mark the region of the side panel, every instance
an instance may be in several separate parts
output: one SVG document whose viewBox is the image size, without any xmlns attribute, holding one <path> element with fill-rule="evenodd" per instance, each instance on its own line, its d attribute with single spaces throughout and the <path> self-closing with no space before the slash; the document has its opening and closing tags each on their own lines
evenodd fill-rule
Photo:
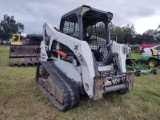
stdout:
<svg viewBox="0 0 160 120">
<path fill-rule="evenodd" d="M 81 71 L 79 71 L 77 67 L 72 64 L 69 63 L 62 60 L 55 60 L 54 62 L 56 66 L 60 69 L 61 69 L 62 72 L 68 77 L 76 81 L 77 82 L 83 82 L 81 81 L 82 77 L 81 79 L 81 73 L 80 75 Z"/>
<path fill-rule="evenodd" d="M 119 71 L 123 73 L 126 72 L 126 58 L 127 50 L 127 46 L 123 45 L 124 44 L 119 44 L 113 41 L 113 44 L 111 46 L 111 50 L 113 53 L 117 53 L 118 55 L 118 61 L 120 69 Z M 126 52 L 125 50 L 126 48 Z"/>
<path fill-rule="evenodd" d="M 41 49 L 40 58 L 41 61 L 47 61 L 48 57 L 46 51 L 47 48 L 46 47 L 44 40 L 41 42 L 40 49 Z"/>
<path fill-rule="evenodd" d="M 141 58 L 142 60 L 147 61 L 153 56 L 149 55 L 142 55 Z"/>
</svg>

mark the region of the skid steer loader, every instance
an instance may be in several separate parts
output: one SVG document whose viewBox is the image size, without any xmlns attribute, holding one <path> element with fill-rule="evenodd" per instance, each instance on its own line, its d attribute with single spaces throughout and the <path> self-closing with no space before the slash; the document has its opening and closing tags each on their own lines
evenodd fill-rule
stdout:
<svg viewBox="0 0 160 120">
<path fill-rule="evenodd" d="M 50 100 L 59 110 L 66 110 L 74 107 L 78 105 L 80 100 L 80 95 L 84 94 L 88 95 L 91 100 L 97 100 L 103 98 L 103 94 L 110 92 L 116 92 L 125 93 L 133 89 L 134 79 L 134 74 L 131 72 L 126 73 L 125 59 L 126 61 L 127 45 L 119 44 L 114 41 L 110 40 L 110 23 L 114 14 L 106 12 L 84 5 L 62 16 L 60 24 L 60 31 L 58 31 L 49 24 L 45 23 L 43 27 L 43 40 L 41 43 L 41 51 L 40 55 L 41 60 L 37 67 L 36 79 L 36 83 L 38 87 Z"/>
</svg>

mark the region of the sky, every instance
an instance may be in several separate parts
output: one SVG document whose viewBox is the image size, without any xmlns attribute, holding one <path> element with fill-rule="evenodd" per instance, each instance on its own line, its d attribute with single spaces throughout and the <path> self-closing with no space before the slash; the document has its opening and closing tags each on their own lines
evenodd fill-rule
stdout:
<svg viewBox="0 0 160 120">
<path fill-rule="evenodd" d="M 8 14 L 9 16 L 13 15 L 14 16 L 16 21 L 23 23 L 25 28 L 24 33 L 42 34 L 43 30 L 43 24 L 46 22 L 50 23 L 53 26 L 59 28 L 60 20 L 62 15 L 74 9 L 83 5 L 88 5 L 95 8 L 100 9 L 104 11 L 108 11 L 113 13 L 113 18 L 112 23 L 117 26 L 126 26 L 127 24 L 134 25 L 137 33 L 141 34 L 149 29 L 157 29 L 158 25 L 160 25 L 160 0 L 0 0 L 0 19 L 1 21 L 3 19 L 3 15 Z"/>
</svg>

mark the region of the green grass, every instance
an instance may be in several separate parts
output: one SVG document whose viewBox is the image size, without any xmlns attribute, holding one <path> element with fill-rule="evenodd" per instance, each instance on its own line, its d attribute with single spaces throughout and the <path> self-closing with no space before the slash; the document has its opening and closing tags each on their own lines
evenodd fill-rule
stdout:
<svg viewBox="0 0 160 120">
<path fill-rule="evenodd" d="M 124 95 L 120 95 L 115 93 L 106 94 L 104 98 L 100 100 L 96 101 L 92 101 L 87 97 L 82 97 L 81 100 L 80 105 L 76 108 L 63 112 L 58 111 L 51 103 L 38 89 L 35 84 L 35 77 L 36 67 L 12 67 L 8 66 L 8 59 L 9 49 L 8 47 L 0 46 L 0 120 L 36 120 L 34 119 L 42 120 L 46 119 L 51 120 L 56 119 L 61 120 L 98 120 L 96 119 L 103 120 L 108 120 L 106 119 L 113 120 L 111 119 L 120 120 L 137 119 L 156 120 L 160 120 L 160 77 L 159 79 L 160 70 L 158 70 L 158 75 L 153 75 L 151 74 L 147 75 L 143 75 L 140 77 L 135 77 L 135 87 L 133 91 Z M 137 58 L 141 55 L 137 54 L 133 54 L 133 57 Z"/>
<path fill-rule="evenodd" d="M 136 59 L 140 59 L 141 57 L 141 53 L 132 53 L 132 58 Z"/>
</svg>

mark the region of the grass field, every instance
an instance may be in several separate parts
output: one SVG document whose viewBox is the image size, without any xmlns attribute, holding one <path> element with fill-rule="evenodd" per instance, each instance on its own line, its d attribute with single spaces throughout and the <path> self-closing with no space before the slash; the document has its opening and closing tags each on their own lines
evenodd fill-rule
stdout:
<svg viewBox="0 0 160 120">
<path fill-rule="evenodd" d="M 141 57 L 141 53 L 132 53 L 132 58 L 136 59 L 140 59 Z"/>
<path fill-rule="evenodd" d="M 133 91 L 124 95 L 121 95 L 114 93 L 107 94 L 103 99 L 97 101 L 93 101 L 86 97 L 81 98 L 80 104 L 78 107 L 65 112 L 61 112 L 56 109 L 51 103 L 38 89 L 35 84 L 35 77 L 36 67 L 12 67 L 8 66 L 8 59 L 9 49 L 8 47 L 0 46 L 0 120 L 46 120 L 44 119 L 51 120 L 98 120 L 113 120 L 111 119 L 120 120 L 131 120 L 135 119 L 156 120 L 160 120 L 160 77 L 159 79 L 160 74 L 160 70 L 158 70 L 158 75 L 153 75 L 151 74 L 147 75 L 143 75 L 140 77 L 135 77 L 135 87 Z M 132 57 L 138 58 L 140 55 L 134 53 Z"/>
</svg>

